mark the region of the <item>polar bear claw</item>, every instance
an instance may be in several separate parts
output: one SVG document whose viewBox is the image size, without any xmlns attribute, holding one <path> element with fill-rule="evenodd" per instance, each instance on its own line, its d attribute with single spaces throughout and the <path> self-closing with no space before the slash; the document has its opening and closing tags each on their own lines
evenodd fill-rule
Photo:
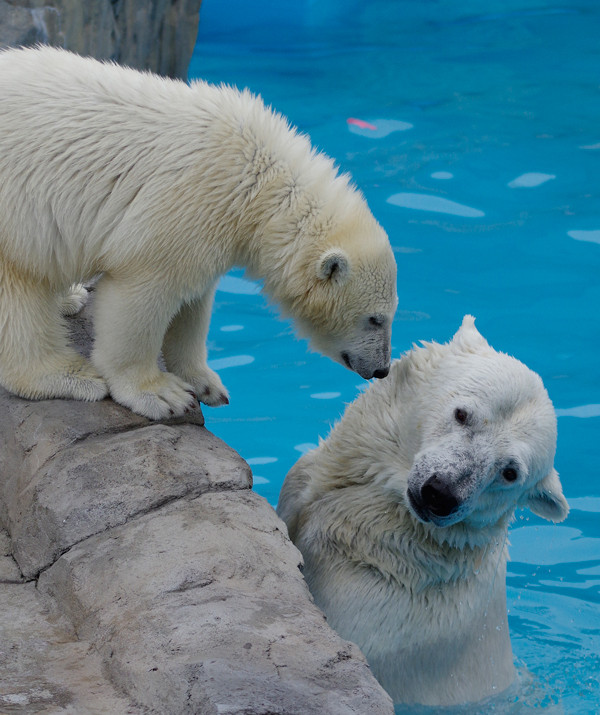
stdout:
<svg viewBox="0 0 600 715">
<path fill-rule="evenodd" d="M 114 400 L 127 407 L 133 411 L 150 419 L 157 420 L 166 419 L 170 417 L 179 417 L 197 408 L 198 404 L 193 387 L 176 376 L 170 373 L 157 371 L 156 375 L 143 379 L 133 378 L 129 376 L 120 379 L 115 377 L 109 381 L 110 393 Z"/>
</svg>

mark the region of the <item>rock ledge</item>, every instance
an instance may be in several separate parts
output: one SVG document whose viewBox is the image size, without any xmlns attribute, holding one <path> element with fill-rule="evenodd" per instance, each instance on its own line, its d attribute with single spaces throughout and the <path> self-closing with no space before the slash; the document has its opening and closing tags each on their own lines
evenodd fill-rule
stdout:
<svg viewBox="0 0 600 715">
<path fill-rule="evenodd" d="M 107 400 L 91 404 L 68 401 L 27 402 L 0 390 L 0 589 L 0 713 L 159 713 L 329 715 L 393 713 L 391 701 L 373 678 L 358 647 L 337 637 L 313 603 L 299 569 L 301 555 L 287 538 L 286 528 L 266 501 L 251 491 L 252 476 L 249 467 L 235 452 L 205 429 L 200 411 L 192 419 L 152 423 Z M 85 310 L 73 323 L 76 341 L 84 352 L 89 349 L 90 329 Z"/>
</svg>

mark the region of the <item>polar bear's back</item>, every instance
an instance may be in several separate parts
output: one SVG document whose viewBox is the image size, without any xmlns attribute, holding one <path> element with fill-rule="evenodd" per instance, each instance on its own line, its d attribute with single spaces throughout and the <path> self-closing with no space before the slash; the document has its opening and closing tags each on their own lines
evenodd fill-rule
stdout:
<svg viewBox="0 0 600 715">
<path fill-rule="evenodd" d="M 103 63 L 51 48 L 8 50 L 0 53 L 0 200 L 3 211 L 0 220 L 0 248 L 8 259 L 34 272 L 43 264 L 55 275 L 62 271 L 70 279 L 103 268 L 97 261 L 106 238 L 121 219 L 137 193 L 153 174 L 164 172 L 189 152 L 182 130 L 174 131 L 174 117 L 180 124 L 189 113 L 191 89 L 184 84 Z M 210 102 L 202 101 L 195 109 L 198 139 L 202 137 L 201 126 Z M 86 257 L 86 265 L 81 265 L 82 252 Z"/>
<path fill-rule="evenodd" d="M 0 140 L 5 151 L 10 150 L 10 143 L 15 144 L 20 151 L 47 152 L 54 147 L 54 155 L 58 155 L 67 146 L 89 140 L 88 156 L 102 156 L 105 164 L 133 144 L 137 150 L 151 139 L 154 143 L 162 136 L 163 142 L 178 153 L 190 140 L 180 130 L 192 125 L 201 139 L 203 128 L 211 126 L 213 118 L 219 111 L 215 101 L 218 93 L 208 84 L 200 83 L 192 89 L 185 83 L 94 60 L 53 48 L 0 51 L 0 98 L 2 105 L 0 116 Z"/>
<path fill-rule="evenodd" d="M 128 90 L 151 85 L 154 90 L 161 86 L 166 87 L 186 86 L 183 82 L 160 77 L 148 72 L 141 72 L 118 65 L 109 61 L 102 62 L 57 48 L 46 46 L 39 46 L 34 48 L 5 49 L 0 52 L 0 86 L 4 91 L 12 86 L 17 91 L 24 93 L 32 90 L 39 95 L 64 97 L 70 94 L 76 98 L 77 88 L 91 90 L 95 89 L 100 93 L 104 90 L 111 98 L 117 93 L 116 81 L 123 87 L 122 96 L 127 98 Z"/>
<path fill-rule="evenodd" d="M 289 243 L 302 236 L 307 260 L 296 273 L 302 286 L 325 237 L 342 231 L 346 248 L 362 257 L 365 252 L 387 268 L 394 262 L 386 235 L 375 222 L 361 194 L 353 189 L 347 176 L 339 175 L 331 159 L 313 150 L 309 140 L 249 92 L 200 82 L 191 85 L 50 48 L 0 51 L 0 258 L 21 274 L 46 279 L 56 291 L 101 272 L 127 280 L 132 270 L 157 277 L 190 293 L 235 265 L 242 265 L 265 279 L 265 290 L 280 304 L 291 291 L 282 278 L 281 266 L 289 266 Z"/>
<path fill-rule="evenodd" d="M 175 125 L 180 128 L 190 123 L 199 128 L 211 126 L 217 116 L 225 123 L 228 117 L 222 112 L 223 88 L 217 88 L 205 82 L 196 82 L 191 86 L 184 82 L 124 67 L 111 62 L 103 62 L 52 47 L 0 50 L 0 93 L 3 109 L 0 121 L 3 128 L 18 120 L 21 131 L 27 127 L 39 131 L 44 129 L 38 118 L 49 120 L 44 125 L 52 128 L 54 138 L 58 119 L 66 120 L 65 132 L 75 136 L 87 126 L 89 135 L 94 130 L 106 130 L 113 141 L 122 133 L 124 138 L 118 144 L 123 144 L 139 131 L 146 133 L 152 126 L 156 131 Z M 241 93 L 229 88 L 230 100 L 236 101 Z M 176 136 L 169 136 L 169 144 L 176 143 Z M 43 131 L 36 139 L 45 138 Z"/>
<path fill-rule="evenodd" d="M 286 122 L 248 93 L 200 82 L 191 85 L 80 56 L 62 50 L 45 48 L 0 51 L 0 206 L 0 250 L 9 261 L 36 273 L 41 265 L 52 267 L 53 274 L 64 273 L 63 283 L 106 268 L 101 261 L 111 251 L 110 237 L 140 191 L 145 193 L 144 207 L 152 207 L 167 201 L 166 194 L 177 178 L 202 166 L 204 184 L 198 192 L 198 202 L 209 193 L 214 206 L 219 193 L 230 201 L 232 191 L 246 160 L 240 126 L 250 116 L 257 131 L 289 134 Z M 196 220 L 202 212 L 202 206 L 196 206 Z"/>
</svg>

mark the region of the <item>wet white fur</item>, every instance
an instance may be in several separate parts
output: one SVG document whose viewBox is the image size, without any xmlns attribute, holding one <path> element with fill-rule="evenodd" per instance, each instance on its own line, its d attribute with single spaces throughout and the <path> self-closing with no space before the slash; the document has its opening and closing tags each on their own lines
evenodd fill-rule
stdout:
<svg viewBox="0 0 600 715">
<path fill-rule="evenodd" d="M 395 263 L 386 235 L 374 219 L 361 195 L 337 172 L 330 159 L 313 151 L 309 141 L 249 93 L 199 82 L 189 85 L 48 48 L 0 52 L 0 384 L 27 398 L 61 397 L 98 400 L 109 390 L 114 399 L 151 419 L 181 413 L 193 405 L 192 392 L 209 405 L 226 403 L 228 395 L 218 376 L 207 367 L 206 337 L 217 278 L 234 265 L 245 266 L 251 275 L 264 280 L 264 289 L 320 351 L 341 362 L 347 352 L 352 368 L 368 376 L 389 360 L 390 326 L 396 305 Z M 96 291 L 95 318 L 96 341 L 91 364 L 71 350 L 60 314 L 75 311 L 81 298 L 68 287 L 102 272 Z M 156 361 L 162 348 L 169 373 L 160 373 Z M 375 332 L 367 317 L 382 315 L 382 326 Z"/>
<path fill-rule="evenodd" d="M 540 378 L 516 359 L 494 351 L 476 329 L 469 315 L 452 341 L 445 345 L 430 343 L 414 349 L 393 363 L 388 379 L 374 384 L 348 407 L 343 417 L 320 447 L 302 457 L 287 475 L 277 509 L 305 560 L 304 574 L 314 596 L 333 627 L 361 647 L 379 680 L 397 702 L 448 705 L 475 701 L 506 689 L 515 678 L 507 619 L 505 586 L 507 529 L 516 507 L 526 507 L 545 518 L 560 522 L 569 512 L 553 462 L 556 442 L 556 416 Z M 421 520 L 408 502 L 407 489 L 419 489 L 429 473 L 432 468 L 451 481 L 464 503 L 444 526 Z M 501 476 L 505 465 L 518 465 L 519 478 L 510 484 Z M 469 425 L 460 425 L 454 415 L 457 408 L 470 412 Z"/>
</svg>

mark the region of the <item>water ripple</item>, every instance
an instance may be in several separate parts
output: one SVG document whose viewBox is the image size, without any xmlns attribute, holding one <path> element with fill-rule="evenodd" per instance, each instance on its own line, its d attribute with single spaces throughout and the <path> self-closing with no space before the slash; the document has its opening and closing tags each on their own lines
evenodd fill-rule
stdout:
<svg viewBox="0 0 600 715">
<path fill-rule="evenodd" d="M 469 218 L 477 218 L 485 216 L 484 212 L 474 208 L 441 197 L 424 194 L 403 192 L 390 196 L 387 200 L 388 203 L 404 208 L 447 214 Z"/>
<path fill-rule="evenodd" d="M 600 243 L 600 230 L 574 230 L 568 232 L 569 237 L 579 241 L 584 241 L 596 243 Z"/>
<path fill-rule="evenodd" d="M 317 444 L 313 443 L 302 443 L 297 445 L 296 446 L 295 444 L 294 449 L 302 454 L 304 454 L 316 448 L 317 448 Z"/>
<path fill-rule="evenodd" d="M 217 286 L 217 290 L 223 292 L 236 294 L 251 295 L 259 294 L 261 290 L 260 286 L 256 283 L 243 278 L 239 278 L 229 275 L 225 275 L 221 277 Z"/>
<path fill-rule="evenodd" d="M 585 404 L 587 405 L 576 406 L 571 408 L 557 409 L 555 411 L 557 417 L 567 417 L 590 418 L 600 416 L 600 404 Z"/>
<path fill-rule="evenodd" d="M 358 135 L 376 139 L 383 138 L 394 132 L 401 131 L 406 131 L 413 128 L 413 124 L 397 120 L 381 119 L 369 120 L 367 121 L 351 117 L 346 120 L 349 131 Z"/>
<path fill-rule="evenodd" d="M 220 370 L 231 367 L 243 366 L 254 362 L 255 358 L 249 355 L 237 355 L 223 358 L 219 358 L 208 361 L 208 366 L 214 370 Z"/>
<path fill-rule="evenodd" d="M 536 172 L 529 172 L 531 173 L 526 173 L 519 176 L 507 184 L 511 188 L 531 188 L 536 187 L 556 178 L 556 176 L 554 175 Z"/>
<path fill-rule="evenodd" d="M 256 457 L 254 458 L 250 458 L 246 460 L 249 465 L 261 465 L 273 463 L 277 462 L 279 458 L 273 457 Z"/>
</svg>

